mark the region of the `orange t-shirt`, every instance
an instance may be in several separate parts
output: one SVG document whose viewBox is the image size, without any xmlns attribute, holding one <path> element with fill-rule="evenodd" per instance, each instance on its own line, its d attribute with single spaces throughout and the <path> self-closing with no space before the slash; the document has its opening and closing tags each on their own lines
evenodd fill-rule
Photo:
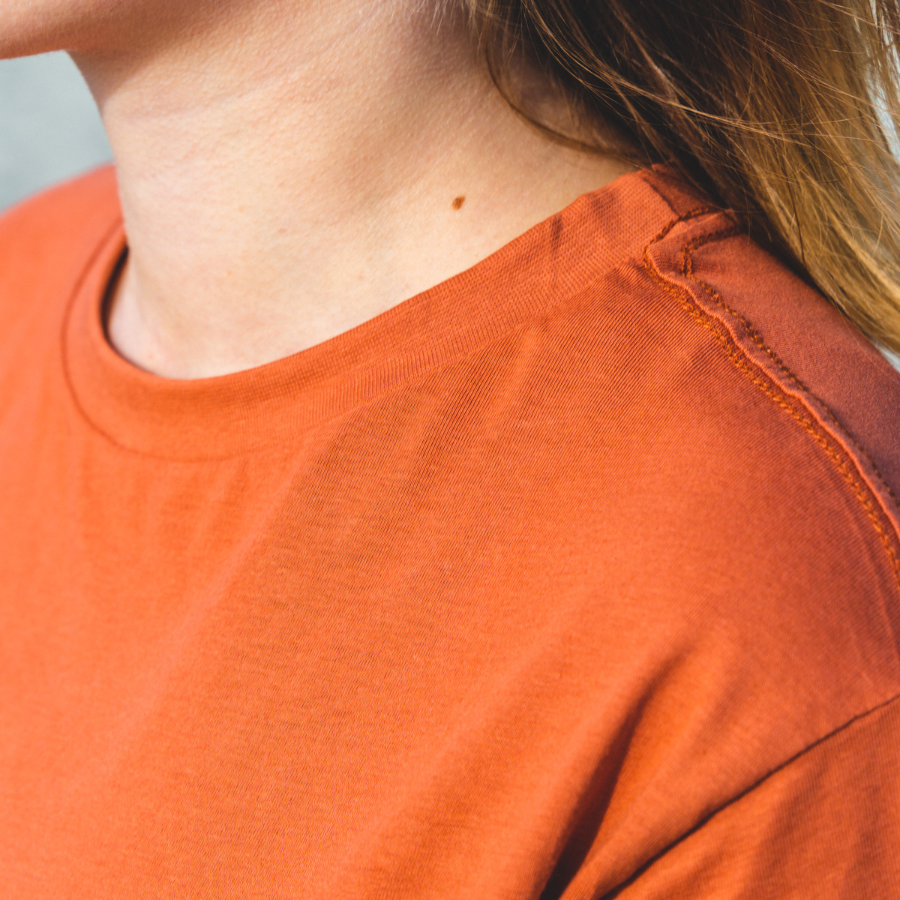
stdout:
<svg viewBox="0 0 900 900">
<path fill-rule="evenodd" d="M 2 898 L 349 898 L 716 900 L 896 900 L 900 895 L 900 512 L 900 375 L 833 307 L 658 165 L 591 192 L 463 273 L 320 345 L 256 369 L 195 382 L 158 379 L 124 362 L 105 341 L 100 308 L 125 244 L 112 171 L 101 171 L 18 207 L 0 222 L 0 889 Z"/>
</svg>

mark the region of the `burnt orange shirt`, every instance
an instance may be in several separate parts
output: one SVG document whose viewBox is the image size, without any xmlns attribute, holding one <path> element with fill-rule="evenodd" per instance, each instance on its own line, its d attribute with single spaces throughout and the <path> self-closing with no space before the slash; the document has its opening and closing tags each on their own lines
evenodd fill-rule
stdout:
<svg viewBox="0 0 900 900">
<path fill-rule="evenodd" d="M 507 900 L 708 898 L 894 900 L 900 896 L 900 550 L 896 493 L 900 486 L 900 374 L 824 300 L 657 165 L 588 194 L 465 272 L 322 344 L 266 366 L 218 378 L 184 382 L 151 377 L 120 359 L 103 338 L 101 301 L 125 245 L 112 171 L 102 171 L 24 204 L 0 221 L 0 895 L 4 898 L 261 898 Z"/>
</svg>

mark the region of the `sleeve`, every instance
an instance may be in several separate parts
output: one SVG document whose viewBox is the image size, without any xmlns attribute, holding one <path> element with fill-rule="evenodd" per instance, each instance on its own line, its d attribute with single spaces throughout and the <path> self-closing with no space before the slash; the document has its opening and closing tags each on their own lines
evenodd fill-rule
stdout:
<svg viewBox="0 0 900 900">
<path fill-rule="evenodd" d="M 857 719 L 810 748 L 728 804 L 637 872 L 629 881 L 604 897 L 609 900 L 774 900 L 900 900 L 900 697 Z"/>
</svg>

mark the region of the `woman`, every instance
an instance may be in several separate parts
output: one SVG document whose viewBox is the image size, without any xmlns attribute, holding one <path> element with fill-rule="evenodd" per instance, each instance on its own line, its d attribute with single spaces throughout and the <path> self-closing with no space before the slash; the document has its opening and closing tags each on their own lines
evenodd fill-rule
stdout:
<svg viewBox="0 0 900 900">
<path fill-rule="evenodd" d="M 256 0 L 2 0 L 0 50 L 6 56 L 66 48 L 84 73 L 103 115 L 117 165 L 22 204 L 0 223 L 0 876 L 7 897 L 626 898 L 894 898 L 900 895 L 900 540 L 900 380 L 875 345 L 899 352 L 897 167 L 883 123 L 895 120 L 896 3 L 746 0 L 733 3 L 558 1 Z"/>
</svg>

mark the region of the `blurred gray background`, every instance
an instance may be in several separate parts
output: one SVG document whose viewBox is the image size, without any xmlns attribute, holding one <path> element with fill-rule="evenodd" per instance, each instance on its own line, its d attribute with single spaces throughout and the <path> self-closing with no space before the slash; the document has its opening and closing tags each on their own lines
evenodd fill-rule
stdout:
<svg viewBox="0 0 900 900">
<path fill-rule="evenodd" d="M 88 89 L 71 59 L 65 53 L 53 53 L 21 59 L 0 61 L 0 210 L 50 185 L 109 161 L 111 156 L 99 116 Z"/>
</svg>

